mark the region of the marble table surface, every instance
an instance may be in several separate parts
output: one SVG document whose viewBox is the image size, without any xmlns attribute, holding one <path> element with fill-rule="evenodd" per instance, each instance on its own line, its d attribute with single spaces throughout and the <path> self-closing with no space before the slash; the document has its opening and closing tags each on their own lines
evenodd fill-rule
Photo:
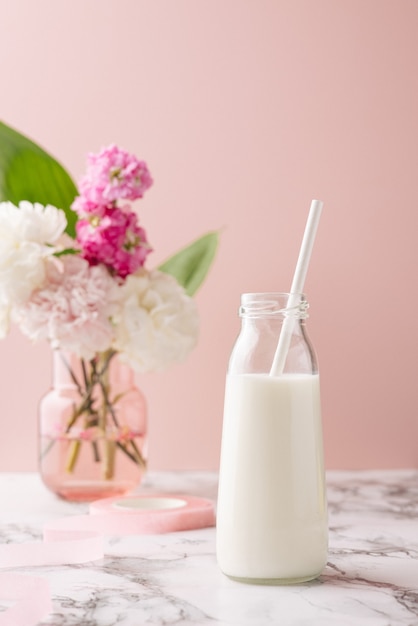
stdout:
<svg viewBox="0 0 418 626">
<path fill-rule="evenodd" d="M 387 471 L 327 472 L 330 535 L 328 564 L 317 581 L 291 586 L 271 586 L 249 585 L 230 580 L 219 571 L 215 555 L 215 527 L 160 535 L 107 537 L 105 558 L 82 565 L 47 566 L 15 569 L 10 571 L 45 577 L 50 582 L 53 598 L 53 610 L 38 626 L 70 626 L 213 625 L 261 626 L 275 624 L 282 626 L 418 626 L 418 470 L 392 470 Z M 34 541 L 41 538 L 43 524 L 48 520 L 85 511 L 88 506 L 61 501 L 47 491 L 36 474 L 0 474 L 0 542 Z M 200 496 L 216 500 L 217 474 L 202 472 L 149 473 L 140 489 L 142 493 L 160 492 Z"/>
</svg>

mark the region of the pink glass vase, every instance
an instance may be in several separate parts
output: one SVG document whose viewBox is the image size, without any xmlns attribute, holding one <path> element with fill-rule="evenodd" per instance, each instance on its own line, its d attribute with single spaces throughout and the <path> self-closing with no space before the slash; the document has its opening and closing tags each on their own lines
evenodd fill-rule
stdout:
<svg viewBox="0 0 418 626">
<path fill-rule="evenodd" d="M 43 481 L 48 488 L 62 498 L 74 501 L 90 501 L 105 497 L 128 493 L 139 485 L 146 469 L 147 425 L 147 411 L 144 396 L 136 386 L 132 370 L 120 362 L 115 352 L 99 353 L 90 361 L 81 359 L 73 354 L 53 351 L 53 382 L 51 390 L 41 399 L 39 410 L 40 452 L 39 457 L 40 473 Z"/>
</svg>

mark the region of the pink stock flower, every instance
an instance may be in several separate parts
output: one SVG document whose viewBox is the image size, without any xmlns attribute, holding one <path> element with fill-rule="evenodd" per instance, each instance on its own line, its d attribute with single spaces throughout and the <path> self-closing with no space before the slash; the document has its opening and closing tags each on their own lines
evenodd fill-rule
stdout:
<svg viewBox="0 0 418 626">
<path fill-rule="evenodd" d="M 104 208 L 114 204 L 119 200 L 127 200 L 132 201 L 143 197 L 144 192 L 151 186 L 153 182 L 146 163 L 114 145 L 110 145 L 97 154 L 89 154 L 87 162 L 87 172 L 80 182 L 79 188 L 80 194 L 75 200 L 72 207 L 78 214 L 95 214 L 102 215 Z"/>
<path fill-rule="evenodd" d="M 138 219 L 136 213 L 115 207 L 105 209 L 101 218 L 95 216 L 91 219 L 80 219 L 77 223 L 77 240 L 81 247 L 81 254 L 91 265 L 104 264 L 112 273 L 124 278 L 144 265 L 147 256 L 150 252 L 151 248 L 148 243 L 145 230 L 138 225 Z"/>
</svg>

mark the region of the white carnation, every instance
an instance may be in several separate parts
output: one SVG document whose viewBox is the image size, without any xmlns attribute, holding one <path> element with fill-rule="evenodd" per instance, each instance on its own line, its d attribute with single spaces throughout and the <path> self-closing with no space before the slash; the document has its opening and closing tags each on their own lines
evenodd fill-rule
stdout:
<svg viewBox="0 0 418 626">
<path fill-rule="evenodd" d="M 20 201 L 18 210 L 10 203 L 6 203 L 14 209 L 12 212 L 14 221 L 14 235 L 21 241 L 29 241 L 36 242 L 42 245 L 55 243 L 65 230 L 67 223 L 64 211 L 51 205 L 44 206 L 38 203 L 31 203 L 27 201 Z"/>
<path fill-rule="evenodd" d="M 125 361 L 138 372 L 154 371 L 164 369 L 174 362 L 184 360 L 196 344 L 198 333 L 198 315 L 195 303 L 172 276 L 155 270 L 150 272 L 142 270 L 136 274 L 128 276 L 125 282 L 119 289 L 120 294 L 119 301 L 120 307 L 117 315 L 113 317 L 116 337 L 114 348 L 120 352 L 120 358 Z"/>
<path fill-rule="evenodd" d="M 44 207 L 38 203 L 20 202 L 19 208 L 8 202 L 1 202 L 0 207 L 0 337 L 4 337 L 8 330 L 10 314 L 14 305 L 23 303 L 30 295 L 32 291 L 42 283 L 45 277 L 45 260 L 53 251 L 50 246 L 61 236 L 66 226 L 66 220 L 64 212 L 50 205 Z"/>
</svg>

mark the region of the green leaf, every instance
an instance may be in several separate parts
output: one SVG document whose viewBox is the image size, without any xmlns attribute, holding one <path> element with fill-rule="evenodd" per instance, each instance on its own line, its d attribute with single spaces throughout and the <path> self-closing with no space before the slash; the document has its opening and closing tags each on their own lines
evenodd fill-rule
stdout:
<svg viewBox="0 0 418 626">
<path fill-rule="evenodd" d="M 0 121 L 0 201 L 9 201 L 16 205 L 22 200 L 27 200 L 31 202 L 38 202 L 44 205 L 50 204 L 64 210 L 68 222 L 66 232 L 74 238 L 75 230 L 76 214 L 71 210 L 71 205 L 77 193 L 77 187 L 70 176 L 61 164 L 39 146 L 29 139 Z"/>
<path fill-rule="evenodd" d="M 216 253 L 219 238 L 217 232 L 209 232 L 181 250 L 158 267 L 160 270 L 174 276 L 185 289 L 188 295 L 192 297 L 205 279 Z"/>
</svg>

